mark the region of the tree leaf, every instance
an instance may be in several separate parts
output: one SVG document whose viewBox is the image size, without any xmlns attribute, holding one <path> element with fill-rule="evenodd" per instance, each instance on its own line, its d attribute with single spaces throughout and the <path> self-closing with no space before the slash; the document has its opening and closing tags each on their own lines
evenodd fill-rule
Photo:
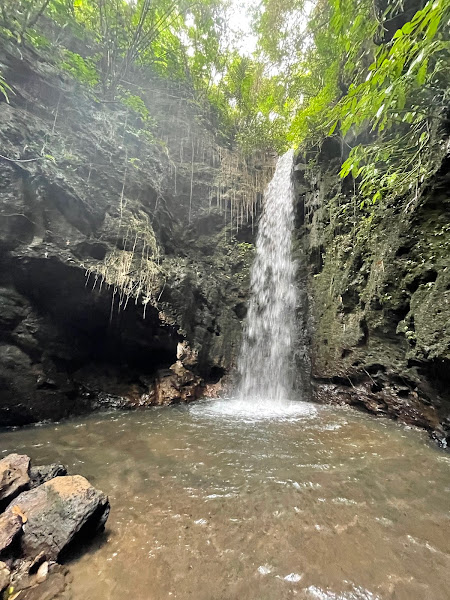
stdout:
<svg viewBox="0 0 450 600">
<path fill-rule="evenodd" d="M 424 60 L 419 69 L 417 73 L 416 80 L 419 85 L 423 85 L 425 83 L 426 79 L 428 63 L 428 59 Z"/>
<path fill-rule="evenodd" d="M 328 136 L 331 136 L 334 132 L 338 124 L 338 121 L 335 121 L 333 125 L 331 127 L 328 133 Z"/>
<path fill-rule="evenodd" d="M 436 15 L 431 21 L 426 33 L 426 39 L 431 40 L 435 35 L 439 26 L 441 18 L 440 15 Z"/>
</svg>

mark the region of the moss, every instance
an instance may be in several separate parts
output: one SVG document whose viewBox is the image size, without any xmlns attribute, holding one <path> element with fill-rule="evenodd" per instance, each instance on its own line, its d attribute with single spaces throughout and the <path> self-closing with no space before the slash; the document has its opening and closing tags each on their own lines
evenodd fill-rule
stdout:
<svg viewBox="0 0 450 600">
<path fill-rule="evenodd" d="M 375 369 L 381 370 L 394 388 L 400 381 L 407 382 L 407 390 L 400 391 L 410 398 L 417 388 L 422 406 L 433 402 L 444 422 L 450 406 L 450 397 L 442 370 L 434 366 L 444 364 L 450 357 L 450 268 L 448 261 L 450 250 L 450 199 L 442 190 L 447 186 L 448 176 L 445 167 L 422 192 L 421 200 L 412 207 L 409 197 L 393 204 L 376 206 L 370 214 L 355 209 L 359 204 L 352 191 L 345 188 L 333 166 L 317 164 L 301 181 L 301 202 L 304 218 L 300 232 L 309 266 L 309 286 L 314 318 L 312 359 L 314 376 L 317 380 L 340 378 L 351 387 L 356 381 L 365 381 L 369 387 L 366 405 L 379 406 L 379 402 L 369 389 L 379 390 L 388 383 L 378 384 L 370 373 Z M 390 402 L 397 402 L 394 391 Z M 358 393 L 353 389 L 356 403 Z"/>
</svg>

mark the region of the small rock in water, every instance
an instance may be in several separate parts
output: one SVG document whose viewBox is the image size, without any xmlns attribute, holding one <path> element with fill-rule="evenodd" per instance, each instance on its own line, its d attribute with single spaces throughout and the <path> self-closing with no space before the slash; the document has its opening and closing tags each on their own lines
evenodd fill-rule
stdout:
<svg viewBox="0 0 450 600">
<path fill-rule="evenodd" d="M 46 560 L 46 562 L 42 563 L 39 568 L 36 575 L 36 581 L 37 583 L 41 583 L 47 579 L 49 568 L 49 564 Z"/>
<path fill-rule="evenodd" d="M 30 468 L 30 490 L 56 477 L 61 476 L 67 475 L 67 469 L 64 465 L 58 464 L 52 464 L 48 465 L 44 465 L 36 466 Z"/>
</svg>

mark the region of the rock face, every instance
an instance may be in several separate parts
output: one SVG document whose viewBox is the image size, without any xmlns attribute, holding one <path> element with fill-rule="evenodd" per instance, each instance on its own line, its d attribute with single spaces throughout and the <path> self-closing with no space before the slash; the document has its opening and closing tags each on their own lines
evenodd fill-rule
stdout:
<svg viewBox="0 0 450 600">
<path fill-rule="evenodd" d="M 450 328 L 450 273 L 448 259 L 450 248 L 450 198 L 448 192 L 450 180 L 450 164 L 446 161 L 432 181 L 427 184 L 415 200 L 408 197 L 386 206 L 372 208 L 369 215 L 360 210 L 358 199 L 353 197 L 351 184 L 338 178 L 342 148 L 330 139 L 314 157 L 299 157 L 296 178 L 298 201 L 297 229 L 299 250 L 304 266 L 302 285 L 309 292 L 304 304 L 310 307 L 310 322 L 304 324 L 310 338 L 314 396 L 321 402 L 347 403 L 427 429 L 443 446 L 450 441 Z"/>
<path fill-rule="evenodd" d="M 241 230 L 237 241 L 220 211 L 213 208 L 205 181 L 191 181 L 191 170 L 177 169 L 174 180 L 173 161 L 163 145 L 142 134 L 141 118 L 119 103 L 101 105 L 54 65 L 51 58 L 15 46 L 0 37 L 3 74 L 14 91 L 8 104 L 0 98 L 0 144 L 2 149 L 0 161 L 0 424 L 7 425 L 25 424 L 45 419 L 58 419 L 104 407 L 136 407 L 163 401 L 183 401 L 199 395 L 204 385 L 216 383 L 233 365 L 239 346 L 247 289 L 247 272 L 252 257 L 251 230 Z M 194 374 L 190 384 L 198 387 L 196 392 L 180 392 L 183 382 L 167 386 L 161 396 L 160 374 L 176 363 L 179 343 L 190 349 L 185 367 Z M 202 177 L 212 179 L 209 166 L 201 164 L 201 150 L 196 150 L 195 159 Z M 169 151 L 183 154 L 182 146 Z"/>
<path fill-rule="evenodd" d="M 61 476 L 48 481 L 32 490 L 24 492 L 7 508 L 5 515 L 13 514 L 14 510 L 25 518 L 21 543 L 21 547 L 26 556 L 34 558 L 42 552 L 48 560 L 56 560 L 61 552 L 83 528 L 87 528 L 90 533 L 94 533 L 99 529 L 103 528 L 109 514 L 109 503 L 106 495 L 92 487 L 86 479 L 81 476 Z"/>
<path fill-rule="evenodd" d="M 92 487 L 83 476 L 67 476 L 65 467 L 61 465 L 47 465 L 30 468 L 30 457 L 12 454 L 4 458 L 1 462 L 10 475 L 19 474 L 14 480 L 16 485 L 9 487 L 11 502 L 0 516 L 0 553 L 4 562 L 0 562 L 0 592 L 10 585 L 25 598 L 53 598 L 65 588 L 65 571 L 54 564 L 64 549 L 104 528 L 109 512 L 109 502 L 106 495 Z"/>
<path fill-rule="evenodd" d="M 200 387 L 200 378 L 184 367 L 181 361 L 177 361 L 169 370 L 159 372 L 155 386 L 155 398 L 154 403 L 157 405 L 164 405 L 182 402 L 189 402 L 195 400 L 199 395 L 199 389 L 203 394 L 203 387 Z"/>
</svg>

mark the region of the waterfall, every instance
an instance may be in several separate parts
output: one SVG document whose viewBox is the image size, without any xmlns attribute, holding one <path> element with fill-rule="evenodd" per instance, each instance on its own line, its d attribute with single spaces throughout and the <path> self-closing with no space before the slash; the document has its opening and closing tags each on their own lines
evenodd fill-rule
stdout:
<svg viewBox="0 0 450 600">
<path fill-rule="evenodd" d="M 291 399 L 293 383 L 293 350 L 296 329 L 295 320 L 296 295 L 295 284 L 295 265 L 292 259 L 291 246 L 294 225 L 293 186 L 292 174 L 293 166 L 293 151 L 289 150 L 278 161 L 274 176 L 266 191 L 263 211 L 259 224 L 256 245 L 256 255 L 251 271 L 249 306 L 244 331 L 243 343 L 238 364 L 240 379 L 238 394 L 240 400 L 264 403 L 279 403 Z"/>
</svg>

